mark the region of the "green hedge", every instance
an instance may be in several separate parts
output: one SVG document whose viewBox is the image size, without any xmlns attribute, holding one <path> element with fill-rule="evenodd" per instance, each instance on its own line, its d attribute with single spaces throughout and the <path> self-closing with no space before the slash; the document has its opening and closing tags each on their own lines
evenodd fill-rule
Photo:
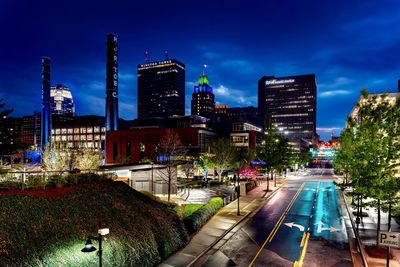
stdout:
<svg viewBox="0 0 400 267">
<path fill-rule="evenodd" d="M 195 233 L 197 231 L 223 206 L 223 202 L 222 198 L 218 197 L 211 199 L 207 204 L 200 208 L 192 214 L 183 220 L 186 228 L 189 234 Z"/>
<path fill-rule="evenodd" d="M 61 198 L 52 199 L 17 195 L 0 195 L 0 266 L 97 266 L 98 258 L 95 253 L 84 253 L 80 251 L 83 247 L 88 236 L 96 234 L 100 223 L 102 227 L 110 227 L 110 233 L 104 243 L 103 261 L 105 266 L 154 266 L 188 242 L 188 235 L 182 222 L 175 213 L 156 201 L 132 189 L 122 182 L 105 182 L 76 187 L 72 192 Z M 98 242 L 94 241 L 95 246 L 98 247 Z"/>
</svg>

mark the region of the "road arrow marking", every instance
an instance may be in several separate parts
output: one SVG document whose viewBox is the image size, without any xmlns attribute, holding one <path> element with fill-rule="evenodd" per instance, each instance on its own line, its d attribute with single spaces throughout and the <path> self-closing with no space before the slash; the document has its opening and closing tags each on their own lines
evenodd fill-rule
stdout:
<svg viewBox="0 0 400 267">
<path fill-rule="evenodd" d="M 284 223 L 285 225 L 291 228 L 293 227 L 293 226 L 298 228 L 301 232 L 304 232 L 305 229 L 304 226 L 297 224 L 293 223 L 295 222 L 292 222 L 288 223 Z"/>
<path fill-rule="evenodd" d="M 327 231 L 334 232 L 341 231 L 341 229 L 335 228 L 334 227 L 324 228 L 322 227 L 323 225 L 322 221 L 320 221 L 314 225 L 317 225 L 317 233 L 321 233 L 323 231 Z"/>
</svg>

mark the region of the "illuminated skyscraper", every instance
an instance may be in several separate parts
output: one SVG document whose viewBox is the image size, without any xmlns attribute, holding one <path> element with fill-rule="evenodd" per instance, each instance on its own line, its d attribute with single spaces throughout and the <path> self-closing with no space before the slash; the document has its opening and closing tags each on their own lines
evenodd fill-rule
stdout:
<svg viewBox="0 0 400 267">
<path fill-rule="evenodd" d="M 51 59 L 48 57 L 43 57 L 42 60 L 42 97 L 41 132 L 41 150 L 43 151 L 47 146 L 51 144 L 51 132 L 52 126 L 51 121 L 52 117 L 51 114 L 50 91 L 50 67 Z"/>
<path fill-rule="evenodd" d="M 61 84 L 57 84 L 56 86 L 52 86 L 50 91 L 51 111 L 52 114 L 61 115 L 70 115 L 74 116 L 75 114 L 75 107 L 73 99 L 72 94 L 69 88 Z"/>
<path fill-rule="evenodd" d="M 138 119 L 155 118 L 165 118 L 176 115 L 181 116 L 185 115 L 185 65 L 177 60 L 173 59 L 166 59 L 166 60 L 155 62 L 151 62 L 138 65 Z"/>
<path fill-rule="evenodd" d="M 301 139 L 311 140 L 316 134 L 316 91 L 317 91 L 315 74 L 309 75 L 293 76 L 276 78 L 272 76 L 265 76 L 260 79 L 258 83 L 258 104 L 260 119 L 264 122 L 275 125 L 279 133 L 283 134 L 293 141 L 298 141 Z"/>
<path fill-rule="evenodd" d="M 118 129 L 118 51 L 117 36 L 113 34 L 107 34 L 106 62 L 106 117 L 106 131 L 113 131 Z"/>
<path fill-rule="evenodd" d="M 209 86 L 209 81 L 207 76 L 203 73 L 199 78 L 198 85 L 194 86 L 194 91 L 192 95 L 191 108 L 191 115 L 197 115 L 202 116 L 213 120 L 215 113 L 215 102 L 214 97 L 213 90 L 211 86 Z"/>
</svg>

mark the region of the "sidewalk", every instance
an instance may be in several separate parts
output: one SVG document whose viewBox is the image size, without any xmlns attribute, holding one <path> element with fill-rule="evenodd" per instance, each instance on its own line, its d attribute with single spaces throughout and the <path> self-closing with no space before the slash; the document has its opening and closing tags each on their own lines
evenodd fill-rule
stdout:
<svg viewBox="0 0 400 267">
<path fill-rule="evenodd" d="M 266 192 L 267 182 L 265 182 L 252 190 L 245 196 L 240 197 L 239 201 L 240 209 L 240 216 L 237 215 L 237 199 L 219 210 L 219 212 L 215 215 L 202 227 L 200 231 L 193 236 L 188 245 L 167 259 L 158 266 L 163 267 L 177 267 L 190 266 L 196 260 L 221 240 L 228 240 L 234 233 L 234 228 L 254 211 L 255 211 L 265 203 L 270 195 L 282 185 L 283 181 L 280 178 L 277 182 L 277 187 L 274 187 L 274 181 L 269 181 L 270 189 L 268 193 Z"/>
<path fill-rule="evenodd" d="M 363 209 L 363 214 L 361 222 L 359 226 L 359 231 L 358 231 L 362 245 L 362 250 L 366 258 L 369 267 L 375 267 L 386 266 L 386 247 L 376 247 L 376 240 L 377 218 L 377 213 L 374 209 L 370 208 L 368 209 Z M 391 248 L 391 254 L 390 267 L 400 267 L 400 249 Z M 381 231 L 387 231 L 388 217 L 387 213 L 381 212 Z M 400 227 L 392 217 L 391 224 L 391 232 L 400 232 Z M 348 197 L 346 199 L 351 213 L 350 215 L 352 220 L 355 221 L 356 217 L 355 215 L 356 211 L 355 209 L 351 208 Z"/>
</svg>

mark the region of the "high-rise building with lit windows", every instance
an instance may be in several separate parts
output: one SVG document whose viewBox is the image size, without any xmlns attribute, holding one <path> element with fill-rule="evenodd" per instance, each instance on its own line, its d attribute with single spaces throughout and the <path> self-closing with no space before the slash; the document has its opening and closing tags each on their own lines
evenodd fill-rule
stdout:
<svg viewBox="0 0 400 267">
<path fill-rule="evenodd" d="M 215 113 L 215 102 L 214 97 L 213 90 L 209 83 L 208 77 L 203 73 L 199 78 L 198 85 L 194 86 L 194 91 L 192 95 L 191 108 L 191 115 L 198 115 L 213 120 Z"/>
<path fill-rule="evenodd" d="M 286 136 L 292 141 L 298 141 L 302 139 L 311 140 L 316 134 L 316 93 L 317 91 L 315 74 L 306 75 L 283 77 L 265 76 L 260 79 L 258 83 L 258 106 L 260 118 L 265 124 L 272 124 L 276 127 L 278 132 Z"/>
<path fill-rule="evenodd" d="M 52 86 L 50 90 L 51 114 L 62 115 L 70 115 L 74 116 L 75 114 L 75 105 L 73 99 L 72 94 L 69 88 L 64 85 L 60 84 L 55 85 L 57 86 Z"/>
<path fill-rule="evenodd" d="M 138 119 L 155 118 L 165 118 L 173 116 L 181 116 L 185 115 L 185 65 L 177 60 L 173 59 L 166 59 L 166 60 L 154 62 L 150 62 L 138 65 Z"/>
</svg>

